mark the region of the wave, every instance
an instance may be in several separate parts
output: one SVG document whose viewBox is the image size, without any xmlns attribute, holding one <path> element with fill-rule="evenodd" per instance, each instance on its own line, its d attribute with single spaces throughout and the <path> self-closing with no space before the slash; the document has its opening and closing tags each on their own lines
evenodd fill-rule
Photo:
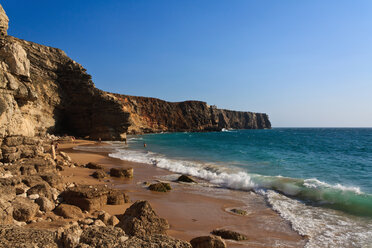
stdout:
<svg viewBox="0 0 372 248">
<path fill-rule="evenodd" d="M 252 190 L 269 189 L 274 190 L 288 196 L 304 201 L 304 203 L 319 206 L 340 210 L 355 215 L 372 217 L 372 195 L 361 192 L 359 188 L 355 187 L 347 187 L 339 184 L 333 185 L 322 182 L 316 179 L 299 179 L 277 176 L 265 176 L 241 171 L 236 168 L 210 163 L 172 159 L 156 153 L 139 151 L 124 149 L 117 149 L 112 153 L 108 155 L 112 157 L 135 162 L 150 164 L 177 173 L 191 175 L 208 181 L 213 184 L 231 189 L 242 190 Z"/>
<path fill-rule="evenodd" d="M 351 216 L 335 210 L 310 206 L 272 190 L 268 190 L 261 193 L 267 198 L 267 200 L 274 210 L 278 212 L 282 217 L 290 222 L 293 229 L 298 232 L 298 233 L 307 237 L 308 241 L 305 246 L 307 248 L 330 247 L 328 248 L 351 247 L 362 247 L 364 248 L 371 247 L 372 241 L 372 219 L 355 216 Z"/>
</svg>

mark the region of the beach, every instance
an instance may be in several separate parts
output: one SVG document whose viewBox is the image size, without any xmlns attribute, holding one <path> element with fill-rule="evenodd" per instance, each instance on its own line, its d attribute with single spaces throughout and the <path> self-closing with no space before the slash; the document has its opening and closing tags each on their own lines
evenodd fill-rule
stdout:
<svg viewBox="0 0 372 248">
<path fill-rule="evenodd" d="M 167 233 L 173 237 L 188 241 L 195 237 L 209 235 L 213 229 L 226 229 L 239 232 L 249 237 L 246 241 L 226 241 L 228 247 L 303 247 L 307 240 L 291 229 L 290 224 L 268 206 L 263 197 L 252 192 L 225 189 L 207 186 L 204 181 L 198 180 L 199 184 L 191 184 L 174 182 L 178 175 L 151 165 L 125 161 L 109 157 L 106 152 L 90 152 L 73 149 L 79 146 L 90 146 L 101 147 L 108 144 L 82 140 L 76 141 L 59 145 L 62 152 L 66 152 L 75 164 L 85 164 L 89 162 L 94 162 L 103 166 L 106 172 L 113 167 L 134 168 L 134 174 L 133 179 L 121 179 L 113 178 L 98 180 L 90 176 L 95 170 L 80 167 L 66 168 L 61 172 L 65 182 L 81 185 L 93 185 L 104 184 L 111 188 L 125 190 L 132 202 L 139 200 L 147 200 L 159 216 L 168 220 L 170 227 Z M 147 183 L 159 181 L 170 181 L 172 188 L 171 192 L 154 192 L 147 189 Z M 131 204 L 127 203 L 123 205 L 106 206 L 102 209 L 113 215 L 122 214 Z M 247 213 L 246 217 L 227 211 L 233 208 L 244 209 Z"/>
</svg>

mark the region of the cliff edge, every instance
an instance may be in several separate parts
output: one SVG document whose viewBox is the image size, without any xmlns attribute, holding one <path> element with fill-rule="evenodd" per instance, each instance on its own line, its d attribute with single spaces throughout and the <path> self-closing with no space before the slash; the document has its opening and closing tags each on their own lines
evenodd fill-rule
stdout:
<svg viewBox="0 0 372 248">
<path fill-rule="evenodd" d="M 133 96 L 114 94 L 110 93 L 120 101 L 125 112 L 129 113 L 129 121 L 130 125 L 127 132 L 132 134 L 139 133 L 168 132 L 174 132 L 193 131 L 197 132 L 204 131 L 220 131 L 223 129 L 268 129 L 272 127 L 267 114 L 259 113 L 235 111 L 220 109 L 214 106 L 209 106 L 206 102 L 198 101 L 169 102 L 154 98 Z"/>
<path fill-rule="evenodd" d="M 271 125 L 266 114 L 233 111 L 218 109 L 203 102 L 191 101 L 172 103 L 153 98 L 137 97 L 108 93 L 98 89 L 94 85 L 90 76 L 82 66 L 68 57 L 62 50 L 15 38 L 7 35 L 9 19 L 0 4 L 0 141 L 9 136 L 22 136 L 29 137 L 42 136 L 48 133 L 61 135 L 67 134 L 79 137 L 88 137 L 92 139 L 115 140 L 120 140 L 128 133 L 143 133 L 169 131 L 216 131 L 224 128 L 245 129 L 270 128 Z"/>
</svg>

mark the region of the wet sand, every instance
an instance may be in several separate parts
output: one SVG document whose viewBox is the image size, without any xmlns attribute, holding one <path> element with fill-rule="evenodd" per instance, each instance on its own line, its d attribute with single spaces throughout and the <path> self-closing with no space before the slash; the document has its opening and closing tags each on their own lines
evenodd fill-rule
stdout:
<svg viewBox="0 0 372 248">
<path fill-rule="evenodd" d="M 145 164 L 130 162 L 108 157 L 107 153 L 101 152 L 90 152 L 74 150 L 73 147 L 79 145 L 105 145 L 87 141 L 76 141 L 72 143 L 61 144 L 60 149 L 68 154 L 76 164 L 85 164 L 89 162 L 95 162 L 103 166 L 107 172 L 113 167 L 134 167 L 134 178 L 123 180 L 110 178 L 103 180 L 97 180 L 90 176 L 94 170 L 78 167 L 65 169 L 62 173 L 65 181 L 80 184 L 106 184 L 111 187 L 126 190 L 132 201 L 141 200 L 148 200 L 158 215 L 168 220 L 170 226 L 169 235 L 179 239 L 188 240 L 198 236 L 207 235 L 214 229 L 222 228 L 239 232 L 248 236 L 248 240 L 239 242 L 231 241 L 226 241 L 228 247 L 303 247 L 306 240 L 291 229 L 289 223 L 284 220 L 274 211 L 268 207 L 263 197 L 251 192 L 238 191 L 183 183 L 171 182 L 172 190 L 166 193 L 154 192 L 148 190 L 144 182 L 153 182 L 160 179 L 165 180 L 171 178 L 177 178 L 174 173 Z M 122 214 L 131 204 L 112 206 L 107 206 L 103 209 L 111 214 Z M 227 211 L 231 208 L 241 208 L 248 212 L 248 216 L 240 216 Z"/>
</svg>

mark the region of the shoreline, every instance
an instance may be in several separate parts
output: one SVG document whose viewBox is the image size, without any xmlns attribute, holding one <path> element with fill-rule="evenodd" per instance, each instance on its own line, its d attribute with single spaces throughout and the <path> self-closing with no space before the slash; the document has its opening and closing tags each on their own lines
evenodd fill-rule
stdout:
<svg viewBox="0 0 372 248">
<path fill-rule="evenodd" d="M 106 171 L 113 167 L 132 167 L 134 171 L 134 179 L 115 179 L 97 180 L 89 175 L 95 170 L 77 167 L 65 169 L 62 173 L 65 182 L 91 185 L 100 184 L 106 184 L 111 188 L 115 188 L 125 190 L 133 202 L 137 200 L 148 200 L 158 214 L 169 221 L 170 227 L 168 234 L 172 237 L 188 241 L 196 236 L 209 235 L 212 230 L 222 228 L 242 233 L 249 238 L 245 241 L 226 241 L 227 247 L 273 247 L 277 246 L 294 247 L 303 247 L 306 243 L 306 239 L 293 230 L 288 221 L 284 220 L 279 214 L 269 207 L 263 196 L 258 195 L 254 193 L 220 188 L 214 188 L 191 184 L 180 183 L 169 180 L 173 189 L 168 193 L 151 192 L 143 182 L 153 182 L 170 178 L 174 173 L 151 165 L 132 162 L 109 157 L 107 152 L 97 152 L 74 150 L 74 146 L 89 145 L 95 146 L 102 145 L 92 141 L 77 140 L 71 143 L 61 143 L 60 150 L 68 154 L 74 163 L 83 164 L 94 162 L 103 166 Z M 104 210 L 111 214 L 121 214 L 132 204 L 128 203 L 123 205 L 105 206 Z M 226 211 L 231 208 L 240 208 L 247 211 L 249 215 L 241 216 Z"/>
</svg>

